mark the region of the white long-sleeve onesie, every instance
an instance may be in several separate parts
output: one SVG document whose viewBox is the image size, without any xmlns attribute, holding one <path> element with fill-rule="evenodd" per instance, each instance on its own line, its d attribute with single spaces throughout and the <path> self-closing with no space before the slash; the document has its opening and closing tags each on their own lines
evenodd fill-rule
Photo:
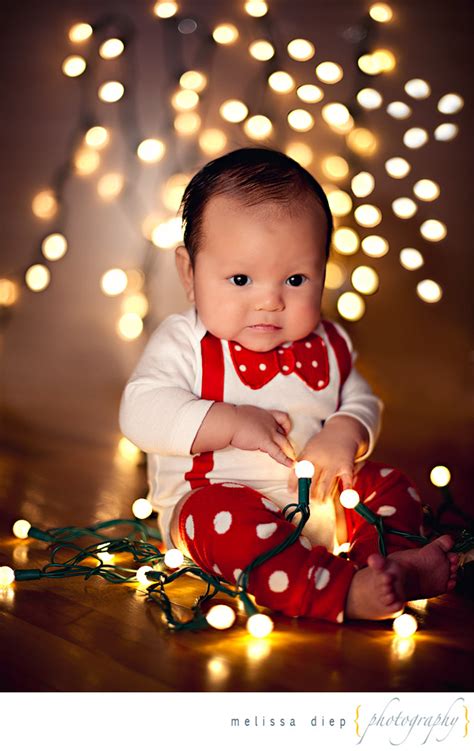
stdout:
<svg viewBox="0 0 474 751">
<path fill-rule="evenodd" d="M 200 398 L 202 382 L 201 341 L 207 331 L 193 306 L 184 313 L 169 315 L 153 333 L 123 392 L 120 408 L 120 426 L 122 433 L 148 455 L 149 499 L 159 514 L 159 524 L 166 543 L 170 548 L 169 525 L 174 505 L 192 488 L 185 475 L 193 466 L 193 456 L 190 452 L 194 439 L 213 401 Z M 361 460 L 370 455 L 379 433 L 382 404 L 365 380 L 353 366 L 356 356 L 347 333 L 336 323 L 337 332 L 344 337 L 352 357 L 352 367 L 340 391 L 340 375 L 336 356 L 323 325 L 319 324 L 315 331 L 325 342 L 329 368 L 329 383 L 323 390 L 314 391 L 295 372 L 287 375 L 280 372 L 262 388 L 253 389 L 241 382 L 232 360 L 228 341 L 221 340 L 224 359 L 224 403 L 253 405 L 265 409 L 276 409 L 288 412 L 293 426 L 288 436 L 297 456 L 310 438 L 321 430 L 324 423 L 336 415 L 349 415 L 359 420 L 367 429 L 370 439 L 369 448 Z M 213 453 L 214 467 L 206 476 L 212 482 L 238 482 L 246 484 L 268 496 L 282 508 L 296 499 L 286 491 L 290 470 L 263 452 L 242 450 L 230 446 Z M 313 544 L 322 544 L 333 551 L 335 540 L 335 517 L 333 504 L 325 503 L 311 508 L 311 516 L 305 528 L 305 534 Z"/>
</svg>

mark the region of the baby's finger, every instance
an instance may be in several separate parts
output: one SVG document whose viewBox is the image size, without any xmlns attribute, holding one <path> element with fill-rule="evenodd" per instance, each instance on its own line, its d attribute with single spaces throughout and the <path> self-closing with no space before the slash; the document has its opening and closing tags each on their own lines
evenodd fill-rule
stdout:
<svg viewBox="0 0 474 751">
<path fill-rule="evenodd" d="M 292 445 L 288 439 L 280 433 L 276 432 L 274 438 L 274 442 L 278 444 L 278 445 L 287 456 L 294 461 L 296 459 L 296 455 Z"/>
<path fill-rule="evenodd" d="M 353 485 L 353 480 L 352 473 L 348 471 L 340 472 L 338 478 L 339 483 L 339 487 L 341 492 L 347 489 L 351 489 Z"/>
<path fill-rule="evenodd" d="M 285 454 L 277 444 L 269 441 L 268 445 L 265 445 L 261 450 L 265 452 L 273 458 L 279 463 L 291 468 L 293 465 L 293 461 L 287 456 Z"/>
<path fill-rule="evenodd" d="M 316 503 L 321 503 L 325 501 L 329 493 L 330 486 L 332 481 L 332 476 L 325 472 L 322 472 L 318 480 L 315 490 L 315 496 L 314 496 Z"/>
<path fill-rule="evenodd" d="M 291 421 L 288 413 L 282 411 L 276 410 L 270 410 L 270 412 L 279 425 L 284 429 L 285 433 L 290 432 L 291 428 Z"/>
</svg>

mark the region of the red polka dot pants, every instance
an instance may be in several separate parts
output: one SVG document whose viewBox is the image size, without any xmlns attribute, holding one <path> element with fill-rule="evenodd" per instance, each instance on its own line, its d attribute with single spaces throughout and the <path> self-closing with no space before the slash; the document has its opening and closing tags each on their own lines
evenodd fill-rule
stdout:
<svg viewBox="0 0 474 751">
<path fill-rule="evenodd" d="M 239 483 L 226 482 L 200 487 L 185 501 L 179 516 L 180 537 L 186 544 L 189 555 L 202 569 L 219 576 L 231 583 L 236 582 L 242 570 L 263 553 L 273 549 L 294 531 L 294 525 L 287 521 L 276 504 L 254 489 Z M 304 534 L 290 546 L 250 572 L 248 588 L 260 605 L 290 616 L 300 616 L 342 622 L 347 594 L 355 571 L 366 564 L 368 555 L 379 550 L 377 531 L 353 510 L 345 510 L 349 541 L 351 545 L 348 559 L 333 555 L 323 545 L 312 546 Z M 401 530 L 418 534 L 422 518 L 422 509 L 418 495 L 408 479 L 398 470 L 372 462 L 365 462 L 356 475 L 354 485 L 362 500 L 374 511 L 384 517 L 389 525 Z M 387 553 L 417 545 L 401 537 L 386 534 Z"/>
</svg>

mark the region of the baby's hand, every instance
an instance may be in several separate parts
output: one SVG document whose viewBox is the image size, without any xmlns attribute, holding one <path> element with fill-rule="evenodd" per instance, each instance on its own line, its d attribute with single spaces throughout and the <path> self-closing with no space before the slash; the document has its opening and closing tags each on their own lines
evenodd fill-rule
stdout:
<svg viewBox="0 0 474 751">
<path fill-rule="evenodd" d="M 248 405 L 237 405 L 236 410 L 236 427 L 231 442 L 232 446 L 245 450 L 259 450 L 268 454 L 278 462 L 288 467 L 293 467 L 295 456 L 293 448 L 286 435 L 291 428 L 291 422 L 287 413 L 276 410 L 268 410 Z"/>
</svg>

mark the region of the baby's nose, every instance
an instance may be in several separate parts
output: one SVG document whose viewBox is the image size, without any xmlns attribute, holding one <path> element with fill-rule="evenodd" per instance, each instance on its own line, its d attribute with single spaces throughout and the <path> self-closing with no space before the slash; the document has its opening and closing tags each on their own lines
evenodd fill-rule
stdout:
<svg viewBox="0 0 474 751">
<path fill-rule="evenodd" d="M 257 310 L 267 310 L 271 311 L 276 310 L 282 310 L 284 307 L 284 302 L 282 292 L 278 289 L 269 289 L 261 293 L 258 299 L 256 307 Z"/>
</svg>

